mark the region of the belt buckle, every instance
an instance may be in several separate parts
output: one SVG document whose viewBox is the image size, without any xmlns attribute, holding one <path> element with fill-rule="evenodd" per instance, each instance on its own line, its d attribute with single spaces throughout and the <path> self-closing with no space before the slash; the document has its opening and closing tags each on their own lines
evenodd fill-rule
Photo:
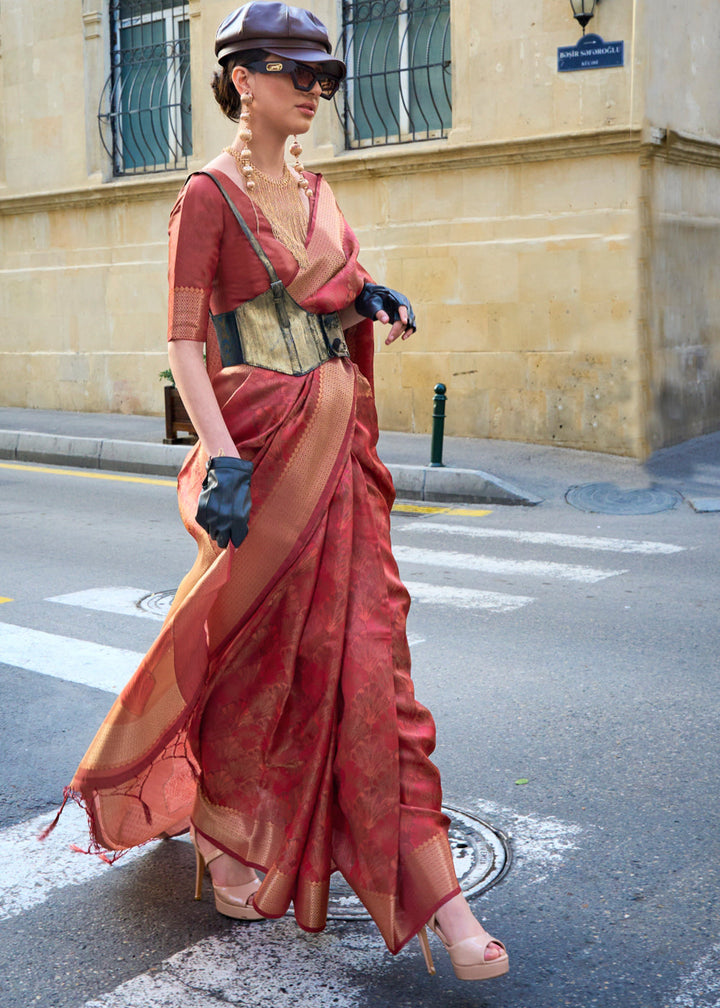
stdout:
<svg viewBox="0 0 720 1008">
<path fill-rule="evenodd" d="M 323 317 L 323 326 L 326 341 L 330 355 L 336 357 L 349 357 L 349 352 L 337 312 Z M 333 336 L 333 332 L 339 332 L 339 335 Z"/>
</svg>

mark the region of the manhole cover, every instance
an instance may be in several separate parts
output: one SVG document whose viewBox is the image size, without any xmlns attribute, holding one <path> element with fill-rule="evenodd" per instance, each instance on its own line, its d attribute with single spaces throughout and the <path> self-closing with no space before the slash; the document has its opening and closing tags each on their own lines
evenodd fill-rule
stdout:
<svg viewBox="0 0 720 1008">
<path fill-rule="evenodd" d="M 511 863 L 511 851 L 509 841 L 503 833 L 467 811 L 443 806 L 443 811 L 451 820 L 449 835 L 455 869 L 462 891 L 467 898 L 486 891 L 498 882 L 508 871 Z M 328 917 L 337 920 L 369 919 L 369 914 L 339 873 L 335 873 L 331 878 L 328 911 Z"/>
<path fill-rule="evenodd" d="M 655 513 L 675 508 L 683 497 L 677 492 L 653 487 L 639 490 L 623 490 L 610 483 L 592 483 L 569 488 L 565 496 L 567 502 L 576 508 L 587 512 L 618 515 L 635 515 Z"/>
<path fill-rule="evenodd" d="M 167 615 L 174 597 L 176 593 L 176 589 L 153 593 L 143 597 L 137 603 L 137 607 L 142 610 L 164 619 Z"/>
</svg>

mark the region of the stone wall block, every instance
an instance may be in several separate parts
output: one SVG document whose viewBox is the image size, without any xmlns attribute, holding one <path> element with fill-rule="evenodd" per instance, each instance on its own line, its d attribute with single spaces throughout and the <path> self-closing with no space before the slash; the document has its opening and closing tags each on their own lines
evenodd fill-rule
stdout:
<svg viewBox="0 0 720 1008">
<path fill-rule="evenodd" d="M 581 407 L 581 393 L 575 390 L 563 389 L 551 389 L 545 394 L 546 404 L 545 429 L 548 442 L 566 445 L 572 444 L 579 439 L 587 444 L 588 433 L 583 430 Z"/>
<path fill-rule="evenodd" d="M 402 369 L 401 365 L 402 353 L 393 351 L 389 348 L 384 348 L 375 356 L 375 388 L 380 425 L 388 429 L 397 430 L 414 430 L 413 405 L 413 390 L 401 388 L 401 379 Z"/>
<path fill-rule="evenodd" d="M 632 155 L 619 154 L 614 157 L 588 157 L 580 159 L 565 158 L 551 159 L 546 162 L 519 165 L 520 177 L 518 208 L 524 214 L 539 213 L 550 216 L 600 210 L 627 210 L 634 205 L 639 184 L 636 160 Z"/>
<path fill-rule="evenodd" d="M 484 218 L 503 218 L 514 213 L 518 205 L 518 189 L 520 184 L 520 173 L 515 165 L 505 165 L 501 167 L 488 166 L 481 172 L 459 172 L 450 184 L 457 194 L 458 208 L 458 219 L 466 218 L 476 223 Z"/>
<path fill-rule="evenodd" d="M 431 254 L 429 250 L 420 248 L 415 255 L 401 257 L 399 266 L 393 265 L 393 260 L 389 259 L 389 265 L 397 275 L 401 291 L 407 295 L 413 304 L 421 304 L 458 301 L 458 291 L 457 284 L 458 266 L 456 258 L 450 249 L 433 249 Z"/>
<path fill-rule="evenodd" d="M 491 303 L 487 305 L 488 321 L 488 349 L 496 351 L 513 351 L 517 352 L 546 350 L 550 347 L 551 335 L 549 316 L 546 306 L 517 302 L 509 303 Z"/>
<path fill-rule="evenodd" d="M 393 388 L 390 392 L 378 400 L 378 415 L 380 428 L 390 430 L 399 430 L 413 432 L 417 430 L 415 410 L 415 390 Z"/>
<path fill-rule="evenodd" d="M 466 248 L 463 258 L 458 257 L 460 267 L 457 282 L 457 293 L 460 301 L 467 304 L 493 302 L 516 302 L 519 297 L 519 256 L 517 250 L 494 245 L 484 245 L 479 248 Z"/>
<path fill-rule="evenodd" d="M 407 345 L 408 349 L 434 353 L 439 356 L 438 347 L 443 354 L 451 350 L 458 352 L 486 352 L 495 348 L 496 340 L 490 331 L 488 306 L 481 304 L 450 304 L 441 302 L 422 306 L 422 315 L 418 314 L 419 331 L 412 336 Z"/>
<path fill-rule="evenodd" d="M 496 352 L 487 354 L 459 354 L 451 356 L 451 374 L 454 378 L 465 379 L 460 382 L 463 386 L 470 385 L 478 389 L 518 392 L 526 387 L 526 354 L 521 352 Z M 470 374 L 475 374 L 472 384 L 466 376 Z"/>
<path fill-rule="evenodd" d="M 490 411 L 489 404 L 491 394 L 486 390 L 461 388 L 453 386 L 448 388 L 446 407 L 445 433 L 450 436 L 488 437 Z M 422 412 L 418 411 L 419 415 L 417 420 L 418 430 L 429 433 L 432 429 L 432 393 L 424 403 Z"/>
<path fill-rule="evenodd" d="M 519 297 L 525 303 L 534 304 L 541 310 L 547 306 L 549 300 L 553 298 L 568 300 L 579 296 L 580 292 L 582 275 L 579 250 L 548 243 L 545 247 L 536 246 L 518 253 L 519 283 Z"/>
<path fill-rule="evenodd" d="M 447 358 L 444 354 L 441 358 L 434 354 L 410 352 L 406 351 L 401 354 L 400 363 L 401 388 L 417 389 L 422 396 L 423 390 L 432 390 L 437 382 L 442 381 L 446 383 L 449 370 Z"/>
<path fill-rule="evenodd" d="M 585 303 L 606 303 L 611 297 L 631 301 L 636 295 L 639 281 L 637 259 L 632 250 L 632 243 L 613 240 L 587 246 L 579 252 L 578 259 L 580 274 L 580 296 Z"/>
<path fill-rule="evenodd" d="M 547 443 L 545 419 L 546 400 L 543 392 L 524 393 L 521 397 L 518 392 L 511 392 L 499 390 L 491 390 L 487 395 L 487 426 L 485 430 L 479 429 L 476 436 L 542 443 Z"/>
</svg>

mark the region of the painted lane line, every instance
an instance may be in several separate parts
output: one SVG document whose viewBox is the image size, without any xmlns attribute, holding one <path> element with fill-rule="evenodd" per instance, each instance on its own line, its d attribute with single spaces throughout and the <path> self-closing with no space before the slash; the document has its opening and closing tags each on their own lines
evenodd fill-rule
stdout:
<svg viewBox="0 0 720 1008">
<path fill-rule="evenodd" d="M 454 506 L 426 505 L 416 505 L 403 501 L 396 501 L 393 505 L 392 510 L 393 514 L 417 514 L 430 515 L 434 514 L 455 515 L 467 517 L 485 517 L 493 512 L 489 510 L 481 510 Z"/>
<path fill-rule="evenodd" d="M 109 473 L 98 472 L 94 470 L 84 470 L 70 467 L 66 468 L 55 468 L 32 464 L 27 465 L 23 464 L 8 463 L 0 462 L 0 468 L 4 469 L 42 474 L 65 476 L 70 476 L 78 478 L 161 486 L 177 489 L 177 479 L 169 479 L 118 475 Z"/>
<path fill-rule="evenodd" d="M 357 986 L 366 976 L 392 971 L 392 964 L 377 933 L 366 925 L 357 928 L 343 927 L 341 935 L 326 931 L 317 935 L 309 935 L 300 931 L 292 920 L 286 919 L 248 927 L 234 927 L 230 933 L 206 938 L 165 960 L 156 971 L 139 975 L 98 998 L 85 1003 L 84 1008 L 222 1008 L 230 1005 L 257 1008 L 296 1008 L 310 1005 L 314 1008 L 358 1008 L 367 1003 L 367 991 Z M 207 904 L 207 914 L 216 912 Z"/>
<path fill-rule="evenodd" d="M 683 979 L 679 992 L 672 1003 L 673 1008 L 720 1008 L 720 944 L 713 947 L 703 958 L 698 961 L 688 976 Z"/>
<path fill-rule="evenodd" d="M 435 585 L 411 581 L 406 581 L 405 586 L 410 594 L 413 602 L 451 606 L 464 609 L 483 609 L 498 613 L 514 611 L 534 601 L 531 597 L 512 595 L 444 585 Z"/>
<path fill-rule="evenodd" d="M 588 583 L 595 583 L 611 577 L 626 573 L 626 570 L 601 570 L 593 568 L 552 562 L 530 561 L 514 561 L 495 557 L 477 556 L 465 553 L 448 552 L 402 546 L 395 546 L 393 551 L 398 563 L 425 565 L 487 573 L 553 578 Z"/>
<path fill-rule="evenodd" d="M 518 812 L 483 800 L 476 805 L 484 819 L 493 821 L 507 831 L 512 839 L 513 855 L 513 878 L 517 875 L 522 883 L 535 885 L 544 883 L 550 875 L 562 868 L 564 859 L 577 851 L 579 839 L 584 830 L 580 825 L 550 817 L 543 818 Z"/>
<path fill-rule="evenodd" d="M 628 540 L 598 537 L 590 537 L 551 533 L 517 531 L 476 526 L 441 524 L 425 524 L 414 523 L 399 526 L 397 530 L 404 532 L 438 533 L 488 539 L 506 539 L 514 542 L 591 550 L 651 555 L 655 554 L 667 555 L 685 551 L 686 547 L 661 542 Z"/>
<path fill-rule="evenodd" d="M 80 591 L 48 598 L 44 601 L 57 603 L 125 616 L 129 615 L 163 622 L 163 616 L 158 612 L 143 609 L 139 607 L 140 601 L 152 594 L 150 590 L 146 590 L 129 587 L 107 587 Z"/>
<path fill-rule="evenodd" d="M 137 652 L 116 648 L 0 622 L 0 663 L 75 683 L 100 689 L 113 693 L 119 693 L 134 672 L 143 656 Z"/>
<path fill-rule="evenodd" d="M 54 810 L 27 821 L 0 831 L 0 920 L 17 916 L 47 901 L 54 892 L 67 886 L 84 884 L 97 878 L 109 871 L 121 870 L 139 856 L 154 849 L 161 840 L 128 852 L 114 867 L 95 856 L 89 856 L 73 851 L 69 845 L 75 843 L 84 849 L 88 846 L 87 818 L 84 811 L 71 801 L 66 807 L 54 831 L 43 842 L 38 839 L 39 832 L 52 821 Z"/>
</svg>

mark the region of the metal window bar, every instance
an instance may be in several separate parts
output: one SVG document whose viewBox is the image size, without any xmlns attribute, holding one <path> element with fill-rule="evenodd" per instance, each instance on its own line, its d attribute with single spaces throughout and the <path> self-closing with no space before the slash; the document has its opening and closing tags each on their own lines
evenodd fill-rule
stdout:
<svg viewBox="0 0 720 1008">
<path fill-rule="evenodd" d="M 111 71 L 101 94 L 98 116 L 101 140 L 113 163 L 113 174 L 119 176 L 186 168 L 192 151 L 190 88 L 189 22 L 187 0 L 110 0 L 111 46 Z"/>
<path fill-rule="evenodd" d="M 348 68 L 348 76 L 343 89 L 343 101 L 336 106 L 343 123 L 347 148 L 354 148 L 439 138 L 447 135 L 452 124 L 450 31 L 450 0 L 342 0 L 343 25 L 339 48 Z"/>
</svg>

